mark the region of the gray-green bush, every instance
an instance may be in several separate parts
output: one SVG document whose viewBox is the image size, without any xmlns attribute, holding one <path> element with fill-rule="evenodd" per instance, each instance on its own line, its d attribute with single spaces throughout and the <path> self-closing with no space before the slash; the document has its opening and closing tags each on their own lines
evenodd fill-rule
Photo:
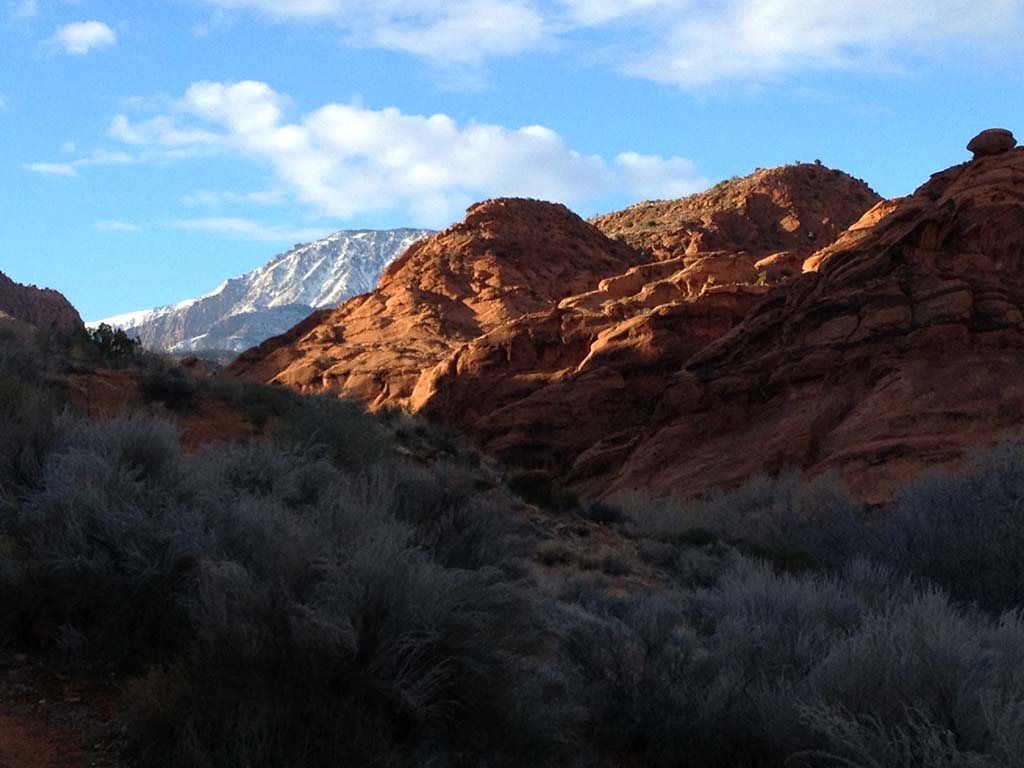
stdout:
<svg viewBox="0 0 1024 768">
<path fill-rule="evenodd" d="M 0 641 L 121 670 L 134 678 L 133 762 L 145 766 L 409 765 L 458 766 L 693 766 L 697 768 L 809 766 L 1024 766 L 1024 622 L 1021 611 L 1019 498 L 1024 497 L 1024 447 L 1009 441 L 955 473 L 936 474 L 907 487 L 891 508 L 865 513 L 833 479 L 756 478 L 740 488 L 691 502 L 636 500 L 621 504 L 629 518 L 588 506 L 577 513 L 615 525 L 599 529 L 610 559 L 590 558 L 583 538 L 569 544 L 554 528 L 539 531 L 497 482 L 458 458 L 414 464 L 391 453 L 388 425 L 351 404 L 198 379 L 199 391 L 267 414 L 263 439 L 182 453 L 174 423 L 134 414 L 94 423 L 65 414 L 55 393 L 23 378 L 0 359 L 0 429 L 18 449 L 0 445 Z M 559 526 L 575 516 L 548 515 Z"/>
</svg>

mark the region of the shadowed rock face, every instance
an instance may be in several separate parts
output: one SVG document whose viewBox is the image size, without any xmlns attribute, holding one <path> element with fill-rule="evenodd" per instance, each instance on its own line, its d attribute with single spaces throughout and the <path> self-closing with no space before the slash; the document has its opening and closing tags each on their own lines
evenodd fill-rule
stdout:
<svg viewBox="0 0 1024 768">
<path fill-rule="evenodd" d="M 967 149 L 973 153 L 975 159 L 985 156 L 999 154 L 1013 149 L 1017 143 L 1011 131 L 1004 129 L 985 129 L 968 143 Z"/>
<path fill-rule="evenodd" d="M 240 362 L 240 368 L 303 388 L 331 387 L 361 396 L 376 406 L 396 404 L 433 415 L 466 430 L 486 450 L 516 465 L 547 468 L 585 491 L 604 494 L 639 486 L 656 492 L 695 493 L 738 482 L 752 473 L 795 465 L 813 472 L 838 471 L 863 498 L 877 502 L 889 496 L 894 486 L 932 465 L 955 464 L 966 452 L 1021 428 L 1024 414 L 1024 148 L 989 154 L 939 173 L 908 197 L 880 203 L 851 184 L 846 230 L 809 256 L 805 247 L 691 251 L 690 244 L 640 250 L 607 238 L 559 207 L 525 201 L 496 201 L 473 208 L 466 222 L 414 248 L 384 276 L 378 290 L 310 323 L 278 346 Z M 715 242 L 742 242 L 720 223 L 735 220 L 763 231 L 765 222 L 750 217 L 749 194 L 716 193 L 749 214 L 744 218 L 722 210 L 701 215 L 716 223 Z M 315 354 L 339 355 L 301 379 Z M 807 168 L 821 179 L 835 178 L 828 169 Z"/>
<path fill-rule="evenodd" d="M 654 412 L 666 387 L 688 359 L 735 326 L 775 287 L 799 274 L 812 240 L 791 225 L 798 218 L 817 222 L 815 239 L 830 238 L 861 216 L 879 197 L 848 175 L 812 164 L 757 173 L 688 200 L 667 203 L 694 232 L 704 216 L 708 233 L 690 242 L 753 243 L 759 230 L 787 233 L 752 251 L 642 250 L 628 246 L 613 225 L 611 239 L 561 206 L 522 200 L 490 201 L 471 208 L 464 222 L 414 247 L 384 274 L 376 291 L 348 302 L 335 312 L 310 318 L 300 327 L 241 356 L 234 371 L 306 390 L 328 388 L 359 397 L 375 407 L 397 405 L 429 414 L 466 430 L 488 451 L 518 465 L 545 468 L 588 484 L 620 468 Z"/>
<path fill-rule="evenodd" d="M 466 344 L 420 379 L 413 401 L 414 407 L 469 431 L 487 451 L 513 464 L 547 469 L 597 492 L 631 453 L 657 409 L 666 386 L 689 358 L 733 328 L 776 286 L 800 274 L 805 258 L 822 244 L 830 242 L 880 199 L 865 184 L 839 171 L 807 164 L 760 171 L 746 178 L 720 184 L 709 192 L 675 201 L 645 203 L 592 221 L 597 227 L 635 246 L 648 257 L 648 262 L 601 281 L 593 290 L 565 299 L 549 313 L 520 318 Z M 700 250 L 711 245 L 733 250 Z"/>
<path fill-rule="evenodd" d="M 7 315 L 17 320 L 28 323 L 42 330 L 65 334 L 82 327 L 83 323 L 79 314 L 63 295 L 53 289 L 40 289 L 34 286 L 26 286 L 13 281 L 4 274 L 0 272 L 0 315 Z"/>
<path fill-rule="evenodd" d="M 655 414 L 621 466 L 601 477 L 588 476 L 582 460 L 574 469 L 580 480 L 590 480 L 605 490 L 643 485 L 696 492 L 739 480 L 756 471 L 797 464 L 813 471 L 837 470 L 867 499 L 883 500 L 895 485 L 931 465 L 956 462 L 966 451 L 1021 428 L 1024 417 L 1024 334 L 1021 311 L 1024 300 L 1024 150 L 1013 149 L 940 172 L 911 196 L 875 208 L 852 230 L 808 262 L 811 271 L 772 294 L 739 325 L 691 358 L 664 392 Z"/>
</svg>

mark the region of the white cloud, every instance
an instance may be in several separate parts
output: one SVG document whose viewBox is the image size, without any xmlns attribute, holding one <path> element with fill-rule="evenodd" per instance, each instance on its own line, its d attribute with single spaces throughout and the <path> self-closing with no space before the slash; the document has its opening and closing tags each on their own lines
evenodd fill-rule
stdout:
<svg viewBox="0 0 1024 768">
<path fill-rule="evenodd" d="M 323 228 L 297 228 L 279 225 L 267 225 L 247 218 L 206 217 L 202 218 L 171 220 L 165 225 L 174 228 L 215 233 L 235 238 L 268 242 L 281 242 L 290 243 L 311 241 L 323 236 Z"/>
<path fill-rule="evenodd" d="M 615 157 L 615 164 L 624 183 L 625 188 L 638 195 L 648 198 L 669 199 L 681 197 L 694 192 L 694 180 L 701 178 L 694 164 L 687 159 L 676 157 L 666 159 L 656 155 L 643 155 L 633 152 L 624 152 Z"/>
<path fill-rule="evenodd" d="M 411 53 L 439 63 L 475 63 L 489 57 L 513 55 L 545 44 L 550 39 L 547 21 L 534 0 L 385 0 L 379 3 L 368 0 L 203 0 L 223 12 L 254 12 L 279 21 L 306 22 L 332 21 L 343 34 L 344 40 L 355 47 L 371 46 Z"/>
<path fill-rule="evenodd" d="M 841 68 L 891 73 L 931 59 L 957 55 L 954 51 L 975 42 L 1003 41 L 1011 53 L 1024 31 L 1024 0 L 750 0 L 398 0 L 202 0 L 220 13 L 252 12 L 280 22 L 332 22 L 344 33 L 343 40 L 354 46 L 375 46 L 408 52 L 445 65 L 472 65 L 488 58 L 505 57 L 547 46 L 575 41 L 587 47 L 587 54 L 614 65 L 629 75 L 688 88 L 701 88 L 726 80 L 762 81 L 782 78 L 799 72 Z M 600 31 L 600 43 L 583 33 Z"/>
<path fill-rule="evenodd" d="M 893 72 L 909 67 L 913 61 L 948 56 L 950 48 L 978 40 L 1010 42 L 1024 30 L 1024 0 L 862 0 L 856 3 L 837 0 L 723 0 L 713 3 L 666 0 L 627 0 L 626 5 L 600 0 L 564 0 L 577 18 L 597 24 L 624 18 L 645 31 L 636 45 L 620 40 L 624 71 L 635 76 L 685 87 L 701 87 L 725 80 L 772 80 L 803 71 L 847 69 Z"/>
<path fill-rule="evenodd" d="M 686 3 L 667 3 L 663 0 L 566 0 L 563 4 L 567 8 L 571 22 L 583 26 L 598 25 L 661 7 L 674 5 L 681 6 L 690 5 Z M 682 12 L 686 7 L 681 7 L 674 10 Z"/>
<path fill-rule="evenodd" d="M 6 111 L 8 108 L 8 103 L 6 97 L 0 92 L 0 111 Z"/>
<path fill-rule="evenodd" d="M 23 164 L 23 168 L 31 172 L 43 175 L 53 175 L 71 177 L 79 175 L 72 164 L 68 163 L 34 162 Z"/>
<path fill-rule="evenodd" d="M 683 194 L 703 188 L 707 184 L 688 160 L 625 153 L 610 164 L 600 157 L 574 151 L 554 130 L 538 125 L 514 129 L 488 124 L 460 125 L 446 115 L 407 115 L 394 108 L 374 110 L 351 104 L 330 104 L 289 121 L 289 100 L 264 83 L 249 81 L 235 84 L 202 82 L 192 85 L 171 113 L 134 123 L 124 116 L 114 118 L 112 135 L 144 149 L 190 149 L 181 137 L 192 136 L 201 147 L 230 151 L 270 165 L 277 185 L 325 216 L 346 219 L 372 211 L 403 210 L 418 224 L 436 226 L 450 223 L 471 201 L 494 196 L 528 196 L 574 204 L 627 190 L 639 196 L 663 196 L 668 192 Z"/>
<path fill-rule="evenodd" d="M 241 205 L 248 204 L 264 206 L 281 205 L 285 199 L 279 190 L 271 190 L 243 193 L 224 191 L 197 190 L 182 198 L 182 203 L 189 207 L 203 206 L 212 208 L 216 208 L 226 205 Z"/>
<path fill-rule="evenodd" d="M 127 222 L 115 220 L 103 220 L 95 222 L 95 227 L 98 231 L 107 232 L 134 233 L 142 232 L 142 228 L 138 225 Z"/>
<path fill-rule="evenodd" d="M 95 20 L 72 23 L 58 28 L 54 34 L 47 42 L 52 49 L 59 50 L 67 54 L 82 55 L 91 51 L 113 46 L 117 44 L 117 37 L 114 31 L 104 23 Z"/>
<path fill-rule="evenodd" d="M 434 18 L 395 22 L 380 25 L 370 40 L 379 47 L 407 52 L 437 61 L 462 64 L 476 63 L 485 57 L 510 56 L 542 45 L 548 38 L 543 17 L 532 9 L 518 2 L 503 2 L 495 0 L 474 0 L 470 2 L 445 4 L 446 12 Z"/>
</svg>

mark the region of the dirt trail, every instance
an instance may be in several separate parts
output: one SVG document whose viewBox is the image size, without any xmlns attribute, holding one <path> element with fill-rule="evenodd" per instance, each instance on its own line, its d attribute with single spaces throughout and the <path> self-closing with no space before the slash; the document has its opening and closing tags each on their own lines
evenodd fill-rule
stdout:
<svg viewBox="0 0 1024 768">
<path fill-rule="evenodd" d="M 23 655 L 6 655 L 0 652 L 0 768 L 125 768 L 119 757 L 119 744 L 123 731 L 116 716 L 116 693 L 114 686 L 93 681 L 83 682 L 54 672 L 39 660 Z"/>
</svg>

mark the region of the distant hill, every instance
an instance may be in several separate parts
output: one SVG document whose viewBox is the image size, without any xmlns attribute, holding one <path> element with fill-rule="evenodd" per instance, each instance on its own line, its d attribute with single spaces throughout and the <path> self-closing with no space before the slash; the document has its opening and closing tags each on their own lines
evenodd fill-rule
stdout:
<svg viewBox="0 0 1024 768">
<path fill-rule="evenodd" d="M 343 230 L 275 257 L 262 267 L 227 281 L 208 294 L 173 305 L 123 314 L 91 322 L 90 326 L 106 323 L 139 336 L 147 348 L 181 354 L 208 351 L 242 351 L 289 329 L 316 309 L 336 306 L 352 296 L 372 290 L 382 270 L 416 241 L 431 234 L 429 230 L 402 228 L 391 230 Z"/>
</svg>

